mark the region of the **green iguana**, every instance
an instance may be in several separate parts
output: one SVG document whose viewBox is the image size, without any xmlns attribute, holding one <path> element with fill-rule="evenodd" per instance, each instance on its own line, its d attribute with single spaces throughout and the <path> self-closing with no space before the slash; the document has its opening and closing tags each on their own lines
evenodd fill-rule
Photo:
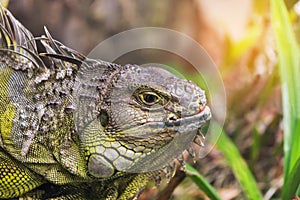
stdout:
<svg viewBox="0 0 300 200">
<path fill-rule="evenodd" d="M 180 79 L 165 70 L 155 67 L 142 67 L 130 64 L 123 66 L 98 60 L 90 59 L 54 40 L 45 28 L 45 36 L 34 38 L 31 33 L 16 20 L 9 11 L 1 7 L 0 30 L 0 198 L 51 199 L 135 199 L 150 179 L 158 180 L 174 171 L 173 162 L 194 142 L 201 144 L 200 127 L 210 119 L 211 115 L 206 103 L 205 92 L 190 81 Z M 37 44 L 41 46 L 42 51 L 37 49 Z"/>
</svg>

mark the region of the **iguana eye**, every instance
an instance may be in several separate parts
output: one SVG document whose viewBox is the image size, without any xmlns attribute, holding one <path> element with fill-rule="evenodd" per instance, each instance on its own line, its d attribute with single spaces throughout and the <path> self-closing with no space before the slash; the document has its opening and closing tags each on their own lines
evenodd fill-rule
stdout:
<svg viewBox="0 0 300 200">
<path fill-rule="evenodd" d="M 141 101 L 145 104 L 150 106 L 155 104 L 159 102 L 160 98 L 156 93 L 152 92 L 144 92 L 140 94 L 139 97 Z"/>
</svg>

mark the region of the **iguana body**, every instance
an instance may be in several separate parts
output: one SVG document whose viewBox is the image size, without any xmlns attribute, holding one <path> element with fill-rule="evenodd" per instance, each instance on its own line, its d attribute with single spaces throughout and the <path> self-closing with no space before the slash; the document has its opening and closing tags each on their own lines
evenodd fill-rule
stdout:
<svg viewBox="0 0 300 200">
<path fill-rule="evenodd" d="M 141 67 L 134 65 L 125 66 L 89 59 L 53 40 L 46 29 L 46 36 L 34 39 L 29 31 L 22 26 L 8 11 L 1 8 L 0 67 L 0 198 L 30 197 L 34 199 L 127 199 L 137 197 L 139 192 L 151 178 L 160 177 L 163 169 L 167 167 L 186 149 L 196 136 L 198 130 L 211 116 L 203 91 L 191 82 L 179 79 L 164 70 L 153 67 Z M 44 47 L 44 55 L 37 51 L 36 41 Z"/>
</svg>

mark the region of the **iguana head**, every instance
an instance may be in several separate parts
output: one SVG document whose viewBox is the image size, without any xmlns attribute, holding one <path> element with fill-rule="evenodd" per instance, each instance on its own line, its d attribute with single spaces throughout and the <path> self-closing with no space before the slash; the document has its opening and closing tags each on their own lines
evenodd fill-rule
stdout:
<svg viewBox="0 0 300 200">
<path fill-rule="evenodd" d="M 98 71 L 102 73 L 102 80 L 98 80 L 98 90 L 99 100 L 94 103 L 86 103 L 86 101 L 80 101 L 90 105 L 82 105 L 81 107 L 90 107 L 95 108 L 97 114 L 85 114 L 85 120 L 94 115 L 87 124 L 83 126 L 79 132 L 81 144 L 85 153 L 88 171 L 93 177 L 100 178 L 110 177 L 119 172 L 136 173 L 154 171 L 164 167 L 170 163 L 181 154 L 184 150 L 188 148 L 195 137 L 199 128 L 211 117 L 210 110 L 206 105 L 206 99 L 204 91 L 192 82 L 177 77 L 165 70 L 157 67 L 142 67 L 135 65 L 120 66 L 112 65 L 108 69 Z M 97 72 L 94 68 L 93 78 L 89 79 L 97 80 Z M 86 70 L 83 74 L 93 74 Z"/>
</svg>

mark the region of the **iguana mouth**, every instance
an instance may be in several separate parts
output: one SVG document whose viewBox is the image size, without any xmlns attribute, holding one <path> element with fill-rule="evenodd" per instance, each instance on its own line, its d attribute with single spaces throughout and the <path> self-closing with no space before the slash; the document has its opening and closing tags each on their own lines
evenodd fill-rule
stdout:
<svg viewBox="0 0 300 200">
<path fill-rule="evenodd" d="M 123 136 L 123 133 L 125 137 L 144 138 L 148 138 L 152 136 L 155 137 L 157 133 L 158 134 L 162 133 L 175 134 L 182 134 L 197 130 L 204 124 L 208 121 L 210 120 L 211 116 L 210 108 L 206 105 L 199 113 L 174 120 L 159 121 L 155 121 L 147 122 L 141 125 L 137 126 L 121 131 Z"/>
<path fill-rule="evenodd" d="M 169 127 L 174 129 L 174 131 L 181 133 L 189 132 L 195 130 L 196 130 L 209 120 L 210 120 L 211 116 L 210 108 L 207 106 L 206 106 L 201 110 L 200 110 L 198 114 L 188 116 L 174 120 L 169 120 L 165 122 L 163 122 L 165 126 L 169 128 Z"/>
</svg>

